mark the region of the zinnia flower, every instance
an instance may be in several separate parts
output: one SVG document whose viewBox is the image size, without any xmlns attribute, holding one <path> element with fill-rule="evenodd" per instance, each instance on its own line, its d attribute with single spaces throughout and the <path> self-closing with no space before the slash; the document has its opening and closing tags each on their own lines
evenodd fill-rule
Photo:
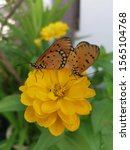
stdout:
<svg viewBox="0 0 130 150">
<path fill-rule="evenodd" d="M 70 71 L 66 69 L 61 69 L 63 70 L 44 70 L 35 72 L 37 71 L 35 70 L 30 72 L 28 77 L 24 85 L 20 87 L 20 91 L 22 91 L 21 100 L 22 103 L 27 106 L 27 107 L 24 114 L 25 120 L 26 120 L 31 123 L 34 122 L 43 127 L 48 128 L 51 133 L 55 136 L 57 136 L 63 133 L 65 128 L 66 128 L 70 131 L 74 131 L 78 129 L 80 124 L 80 118 L 79 120 L 80 115 L 88 115 L 92 109 L 90 102 L 87 101 L 86 98 L 90 98 L 94 96 L 95 95 L 95 91 L 93 89 L 89 88 L 90 84 L 90 82 L 87 78 L 86 76 L 80 78 L 73 75 L 72 75 L 71 71 Z"/>
<path fill-rule="evenodd" d="M 67 24 L 60 21 L 59 22 L 51 23 L 47 26 L 46 26 L 43 28 L 42 29 L 40 33 L 41 38 L 47 41 L 49 41 L 53 38 L 56 38 L 57 39 L 61 37 L 62 36 L 64 36 L 69 28 Z"/>
</svg>

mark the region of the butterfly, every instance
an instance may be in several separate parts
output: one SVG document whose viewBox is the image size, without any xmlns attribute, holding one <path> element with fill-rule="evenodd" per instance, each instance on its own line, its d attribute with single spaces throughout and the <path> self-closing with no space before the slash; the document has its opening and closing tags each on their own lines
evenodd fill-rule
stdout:
<svg viewBox="0 0 130 150">
<path fill-rule="evenodd" d="M 72 43 L 69 37 L 64 37 L 62 38 L 61 38 L 54 42 L 45 52 L 46 53 L 44 53 L 37 59 L 36 63 L 30 63 L 31 67 L 35 68 L 36 70 L 47 69 L 55 69 L 55 70 L 64 68 L 65 65 L 67 61 L 67 59 L 70 53 L 70 51 L 74 49 L 72 46 Z"/>
<path fill-rule="evenodd" d="M 67 68 L 72 71 L 73 74 L 78 76 L 80 77 L 84 76 L 81 73 L 83 72 L 91 66 L 95 61 L 98 57 L 99 53 L 99 47 L 95 45 L 93 45 L 87 42 L 82 41 L 82 42 L 79 43 L 74 50 L 75 51 L 71 51 L 68 58 L 67 63 L 66 62 L 65 68 Z"/>
</svg>

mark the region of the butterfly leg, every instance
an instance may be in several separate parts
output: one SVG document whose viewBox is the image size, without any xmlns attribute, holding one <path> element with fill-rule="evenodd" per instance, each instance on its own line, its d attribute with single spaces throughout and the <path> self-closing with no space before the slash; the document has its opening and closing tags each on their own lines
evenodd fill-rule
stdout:
<svg viewBox="0 0 130 150">
<path fill-rule="evenodd" d="M 43 80 L 44 72 L 40 69 L 39 69 L 42 73 L 42 78 Z"/>
<path fill-rule="evenodd" d="M 36 74 L 38 70 L 36 70 L 34 75 L 36 79 L 36 83 L 37 82 L 37 78 Z"/>
</svg>

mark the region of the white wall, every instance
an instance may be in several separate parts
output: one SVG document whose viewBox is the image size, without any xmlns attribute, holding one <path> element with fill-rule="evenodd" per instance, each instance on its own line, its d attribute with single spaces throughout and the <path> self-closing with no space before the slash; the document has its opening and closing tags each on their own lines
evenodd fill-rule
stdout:
<svg viewBox="0 0 130 150">
<path fill-rule="evenodd" d="M 104 45 L 108 52 L 112 50 L 112 43 L 113 39 L 112 30 L 112 16 L 113 16 L 112 12 L 113 10 L 112 5 L 113 1 L 111 0 L 80 0 L 80 29 L 76 34 L 76 36 L 91 35 L 88 37 L 81 40 L 85 40 L 91 43 L 93 43 L 99 45 Z"/>
</svg>

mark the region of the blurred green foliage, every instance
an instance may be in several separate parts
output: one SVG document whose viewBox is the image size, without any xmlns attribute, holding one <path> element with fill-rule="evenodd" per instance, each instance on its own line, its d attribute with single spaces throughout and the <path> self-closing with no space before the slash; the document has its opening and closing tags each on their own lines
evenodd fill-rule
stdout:
<svg viewBox="0 0 130 150">
<path fill-rule="evenodd" d="M 30 124 L 25 121 L 23 117 L 23 112 L 25 108 L 20 102 L 20 95 L 18 89 L 19 85 L 27 78 L 27 74 L 30 69 L 27 65 L 16 66 L 19 64 L 33 62 L 49 45 L 48 41 L 43 43 L 42 48 L 38 47 L 34 44 L 34 40 L 39 34 L 40 29 L 44 26 L 51 22 L 61 20 L 64 14 L 70 6 L 72 1 L 61 7 L 61 0 L 55 0 L 51 9 L 45 8 L 42 0 L 26 0 L 23 5 L 20 6 L 14 14 L 12 19 L 16 21 L 15 25 L 8 23 L 10 29 L 8 35 L 9 36 L 4 36 L 0 42 L 0 113 L 0 117 L 5 118 L 3 122 L 3 119 L 0 126 L 4 126 L 5 120 L 8 125 L 5 132 L 8 136 L 1 138 L 0 136 L 0 149 L 5 150 L 9 150 L 13 147 L 17 147 L 17 149 L 22 150 L 24 146 L 29 150 L 93 150 L 112 150 L 112 108 L 112 103 L 113 91 L 112 87 L 113 83 L 112 62 L 112 52 L 106 53 L 105 47 L 101 46 L 99 58 L 93 66 L 97 72 L 90 78 L 90 80 L 96 92 L 96 96 L 90 100 L 92 104 L 93 108 L 91 115 L 86 117 L 87 116 L 81 117 L 81 122 L 80 129 L 73 133 L 66 131 L 63 136 L 55 137 L 49 134 L 47 130 L 40 127 L 34 124 Z M 1 15 L 0 20 L 5 21 L 1 13 Z"/>
</svg>

